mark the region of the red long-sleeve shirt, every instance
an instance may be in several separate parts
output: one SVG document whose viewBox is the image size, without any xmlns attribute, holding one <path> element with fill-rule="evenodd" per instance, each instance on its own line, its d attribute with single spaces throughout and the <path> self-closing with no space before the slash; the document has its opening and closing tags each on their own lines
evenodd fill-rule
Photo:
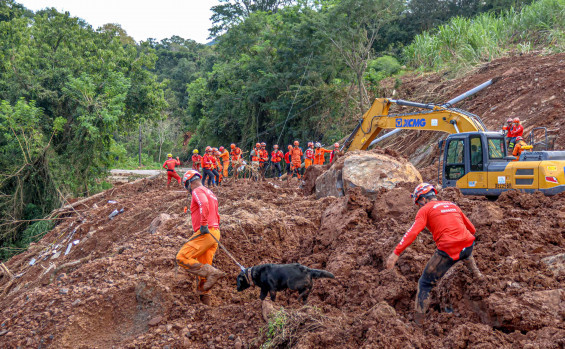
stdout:
<svg viewBox="0 0 565 349">
<path fill-rule="evenodd" d="M 176 166 L 180 166 L 180 161 L 176 159 L 171 159 L 173 158 L 166 160 L 163 165 L 163 168 L 174 171 L 175 167 Z"/>
<path fill-rule="evenodd" d="M 314 160 L 314 149 L 310 148 L 307 148 L 305 152 L 305 158 L 307 159 Z"/>
<path fill-rule="evenodd" d="M 421 231 L 427 227 L 431 232 L 438 249 L 448 254 L 452 259 L 457 260 L 462 249 L 470 246 L 475 239 L 475 227 L 463 213 L 458 206 L 451 202 L 438 200 L 429 202 L 418 211 L 414 224 L 406 233 L 394 251 L 395 254 L 399 256 L 416 238 Z"/>
<path fill-rule="evenodd" d="M 208 225 L 208 227 L 219 228 L 220 217 L 218 211 L 218 201 L 216 196 L 208 188 L 201 186 L 193 190 L 192 189 L 191 212 L 191 217 L 193 232 L 199 230 L 201 225 Z"/>
<path fill-rule="evenodd" d="M 512 130 L 512 137 L 524 136 L 523 135 L 524 127 L 520 124 L 517 125 L 515 125 Z"/>
<path fill-rule="evenodd" d="M 202 158 L 201 162 L 203 170 L 204 169 L 212 169 L 215 162 L 215 160 L 213 156 L 208 154 L 205 154 Z"/>
<path fill-rule="evenodd" d="M 288 164 L 290 164 L 291 160 L 290 159 L 291 155 L 291 151 L 287 151 L 289 152 L 285 153 L 284 158 L 285 158 L 285 162 Z"/>
</svg>

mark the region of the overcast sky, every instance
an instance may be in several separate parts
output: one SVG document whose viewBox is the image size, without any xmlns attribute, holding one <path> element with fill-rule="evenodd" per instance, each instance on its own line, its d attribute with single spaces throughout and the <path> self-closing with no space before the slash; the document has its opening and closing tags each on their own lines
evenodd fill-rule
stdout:
<svg viewBox="0 0 565 349">
<path fill-rule="evenodd" d="M 67 11 L 74 17 L 82 18 L 96 29 L 106 23 L 119 23 L 125 31 L 138 42 L 149 38 L 162 39 L 177 35 L 186 39 L 192 39 L 200 43 L 206 43 L 211 24 L 209 19 L 211 15 L 210 8 L 218 3 L 218 0 L 89 0 L 15 0 L 33 12 L 48 7 L 53 7 L 62 12 Z"/>
</svg>

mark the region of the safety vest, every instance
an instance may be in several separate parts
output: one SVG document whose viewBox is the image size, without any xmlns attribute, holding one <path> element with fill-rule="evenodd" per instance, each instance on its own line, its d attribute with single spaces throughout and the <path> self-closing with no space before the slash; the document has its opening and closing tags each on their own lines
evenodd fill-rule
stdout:
<svg viewBox="0 0 565 349">
<path fill-rule="evenodd" d="M 269 155 L 268 156 L 268 151 L 263 149 L 260 149 L 260 162 L 263 162 L 261 163 L 268 161 Z"/>
<path fill-rule="evenodd" d="M 283 156 L 283 153 L 279 150 L 277 151 L 273 151 L 271 154 L 271 161 L 275 163 L 277 163 L 281 161 Z"/>
<path fill-rule="evenodd" d="M 302 149 L 297 147 L 298 148 L 293 148 L 291 152 L 291 159 L 292 163 L 296 163 L 297 164 L 301 163 L 301 158 L 303 154 Z"/>
<path fill-rule="evenodd" d="M 232 161 L 238 161 L 240 159 L 242 151 L 241 150 L 239 147 L 235 147 L 234 150 L 231 151 Z"/>
<path fill-rule="evenodd" d="M 256 162 L 260 161 L 261 151 L 260 149 L 255 148 L 252 150 L 251 157 L 252 155 L 251 160 L 255 162 Z"/>
</svg>

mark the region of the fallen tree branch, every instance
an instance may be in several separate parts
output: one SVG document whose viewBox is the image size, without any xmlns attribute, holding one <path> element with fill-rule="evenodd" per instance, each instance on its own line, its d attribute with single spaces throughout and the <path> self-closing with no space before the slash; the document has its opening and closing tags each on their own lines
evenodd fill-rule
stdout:
<svg viewBox="0 0 565 349">
<path fill-rule="evenodd" d="M 53 282 L 55 278 L 57 273 L 64 269 L 80 264 L 89 260 L 92 258 L 92 254 L 88 256 L 77 260 L 62 264 L 58 267 L 55 268 L 51 273 L 49 281 L 49 284 Z"/>
</svg>

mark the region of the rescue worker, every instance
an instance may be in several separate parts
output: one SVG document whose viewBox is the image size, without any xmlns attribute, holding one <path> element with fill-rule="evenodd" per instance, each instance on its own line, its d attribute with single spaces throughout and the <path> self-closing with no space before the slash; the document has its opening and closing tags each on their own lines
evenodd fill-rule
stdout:
<svg viewBox="0 0 565 349">
<path fill-rule="evenodd" d="M 237 179 L 238 175 L 237 174 L 237 169 L 241 168 L 242 162 L 242 153 L 241 149 L 234 144 L 232 143 L 230 146 L 231 150 L 230 155 L 231 155 L 232 169 L 234 178 Z"/>
<path fill-rule="evenodd" d="M 199 153 L 198 149 L 194 149 L 193 151 L 192 160 L 192 168 L 197 171 L 200 171 L 201 165 L 202 157 Z"/>
<path fill-rule="evenodd" d="M 523 127 L 520 123 L 520 119 L 517 117 L 513 119 L 512 138 L 511 138 L 509 146 L 509 150 L 513 150 L 516 140 L 518 136 L 522 137 L 523 135 Z"/>
<path fill-rule="evenodd" d="M 265 174 L 267 167 L 267 166 L 269 159 L 269 155 L 267 150 L 266 149 L 266 143 L 262 141 L 260 151 L 260 160 L 259 158 L 260 164 L 260 170 L 261 180 L 265 180 Z"/>
<path fill-rule="evenodd" d="M 212 171 L 214 175 L 214 181 L 216 186 L 221 184 L 221 180 L 222 178 L 220 174 L 222 171 L 222 167 L 219 156 L 220 154 L 217 148 L 213 147 L 215 148 L 212 148 L 213 160 L 213 167 Z"/>
<path fill-rule="evenodd" d="M 290 174 L 291 162 L 291 156 L 292 146 L 290 145 L 288 145 L 288 152 L 284 154 L 286 166 L 286 173 L 289 174 Z"/>
<path fill-rule="evenodd" d="M 228 178 L 228 171 L 230 159 L 230 155 L 228 151 L 222 146 L 221 145 L 219 149 L 220 155 L 221 156 L 219 156 L 222 163 L 223 171 L 223 178 Z"/>
<path fill-rule="evenodd" d="M 294 141 L 294 146 L 291 151 L 291 166 L 290 170 L 291 170 L 289 178 L 288 176 L 288 181 L 289 183 L 294 174 L 296 174 L 297 178 L 300 179 L 301 177 L 300 172 L 301 164 L 301 160 L 303 155 L 303 151 L 302 150 L 299 146 L 299 141 Z"/>
<path fill-rule="evenodd" d="M 510 149 L 510 144 L 511 140 L 513 137 L 513 121 L 512 117 L 507 119 L 507 123 L 504 127 L 503 125 L 503 131 L 506 135 L 506 141 L 507 149 Z"/>
<path fill-rule="evenodd" d="M 428 298 L 430 292 L 437 282 L 454 264 L 461 260 L 476 278 L 483 278 L 477 267 L 472 254 L 475 238 L 475 229 L 473 225 L 456 204 L 448 201 L 437 201 L 437 191 L 431 184 L 423 183 L 416 187 L 412 196 L 416 204 L 420 206 L 414 223 L 404 236 L 388 258 L 386 264 L 387 269 L 392 269 L 401 254 L 416 238 L 421 231 L 427 227 L 436 243 L 437 249 L 428 262 L 419 281 L 415 302 L 415 320 L 419 325 L 425 317 L 425 313 L 429 305 Z"/>
<path fill-rule="evenodd" d="M 162 167 L 167 170 L 167 189 L 169 189 L 172 178 L 175 178 L 178 182 L 179 186 L 181 183 L 181 179 L 180 177 L 175 170 L 175 166 L 180 166 L 180 161 L 178 156 L 175 161 L 172 154 L 167 154 L 167 158 L 168 158 L 164 163 Z"/>
<path fill-rule="evenodd" d="M 332 150 L 329 150 L 321 147 L 321 144 L 317 141 L 315 145 L 314 164 L 317 165 L 323 165 L 325 161 L 325 153 L 332 153 Z"/>
<path fill-rule="evenodd" d="M 273 147 L 273 150 L 271 154 L 271 161 L 278 174 L 277 177 L 281 177 L 282 173 L 281 165 L 280 163 L 285 155 L 279 149 L 278 145 L 275 144 Z"/>
<path fill-rule="evenodd" d="M 184 175 L 182 180 L 185 188 L 190 191 L 192 197 L 190 207 L 192 227 L 194 233 L 182 247 L 176 256 L 177 264 L 192 274 L 196 275 L 199 279 L 197 290 L 201 302 L 207 305 L 211 305 L 210 289 L 226 274 L 212 266 L 213 258 L 218 246 L 218 244 L 214 237 L 219 241 L 220 239 L 220 232 L 219 228 L 220 218 L 218 211 L 218 201 L 215 195 L 207 188 L 202 185 L 200 173 L 193 170 L 188 170 Z"/>
<path fill-rule="evenodd" d="M 207 186 L 210 187 L 213 183 L 214 174 L 212 173 L 213 163 L 212 148 L 208 145 L 205 150 L 205 154 L 202 158 L 202 170 L 203 174 L 202 178 L 202 182 L 205 186 L 206 182 L 206 179 L 208 179 Z"/>
<path fill-rule="evenodd" d="M 250 155 L 251 157 L 251 161 L 252 175 L 254 180 L 258 180 L 260 175 L 259 173 L 260 169 L 261 146 L 260 143 L 256 143 L 255 148 L 251 151 Z"/>
<path fill-rule="evenodd" d="M 308 142 L 308 148 L 306 149 L 304 157 L 305 157 L 304 161 L 305 169 L 306 169 L 314 163 L 314 143 L 312 142 Z"/>
<path fill-rule="evenodd" d="M 332 163 L 337 160 L 339 149 L 339 143 L 335 142 L 337 143 L 334 143 L 334 148 L 331 153 L 330 156 L 330 163 Z"/>
<path fill-rule="evenodd" d="M 533 147 L 529 145 L 524 141 L 522 136 L 517 136 L 516 139 L 516 143 L 513 149 L 513 151 L 512 155 L 517 158 L 512 161 L 518 161 L 522 152 L 525 150 L 531 150 Z"/>
</svg>

